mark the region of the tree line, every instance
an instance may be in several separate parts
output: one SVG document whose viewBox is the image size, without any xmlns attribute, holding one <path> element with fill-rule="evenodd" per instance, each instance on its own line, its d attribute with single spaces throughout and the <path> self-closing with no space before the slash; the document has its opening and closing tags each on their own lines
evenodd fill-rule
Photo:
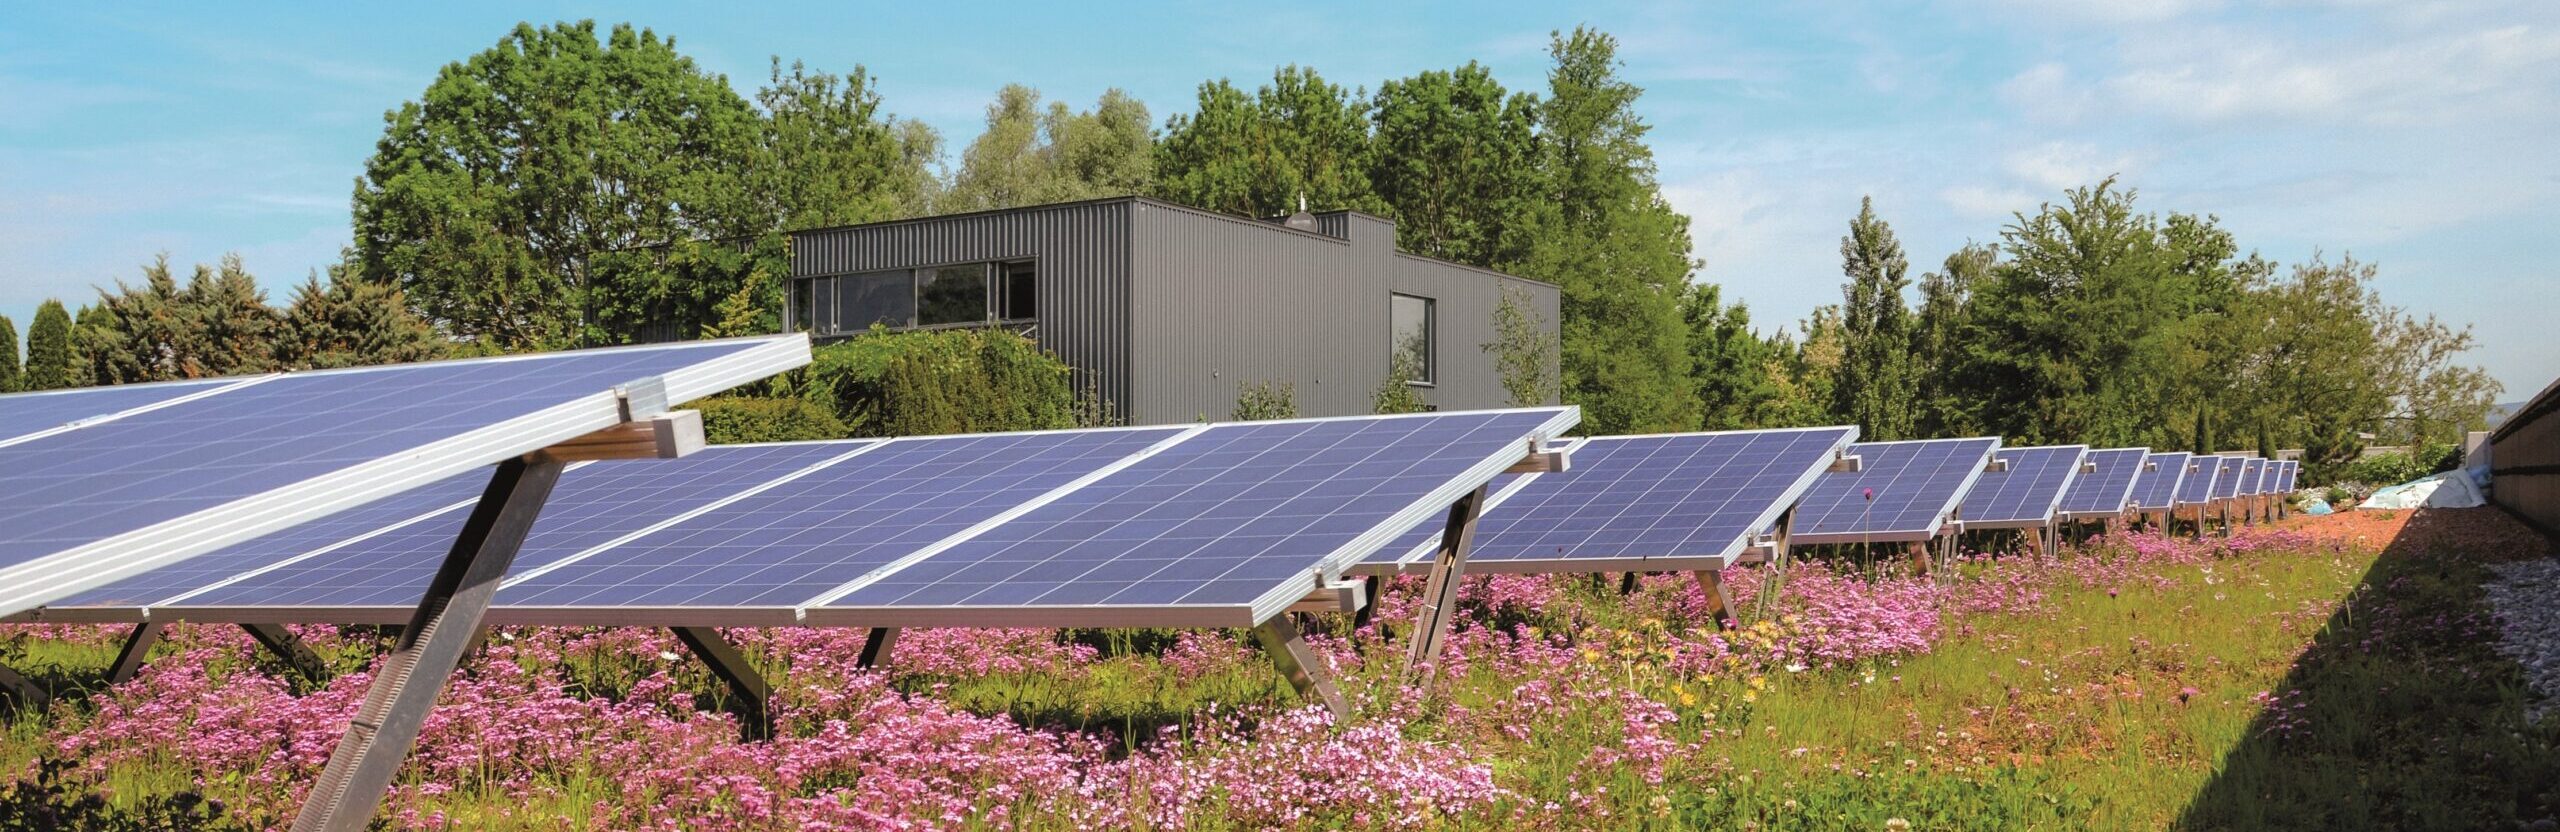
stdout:
<svg viewBox="0 0 2560 832">
<path fill-rule="evenodd" d="M 762 86 L 745 96 L 651 30 L 584 22 L 518 26 L 491 48 L 444 67 L 418 98 L 394 108 L 353 192 L 353 241 L 326 284 L 311 279 L 284 309 L 251 314 L 254 287 L 231 260 L 178 287 L 162 262 L 71 316 L 56 303 L 31 327 L 26 383 L 107 383 L 447 353 L 503 352 L 779 330 L 790 232 L 817 227 L 1133 193 L 1249 216 L 1350 207 L 1395 219 L 1401 248 L 1558 285 L 1557 378 L 1505 380 L 1583 406 L 1587 431 L 1617 433 L 1857 422 L 1874 438 L 1992 433 L 2018 440 L 2231 448 L 2249 440 L 2350 457 L 2360 435 L 2436 439 L 2475 421 L 2496 389 L 2478 369 L 2456 365 L 2469 333 L 2382 303 L 2368 262 L 2316 260 L 2284 269 L 2249 253 L 2210 215 L 2146 213 L 2112 180 L 2070 192 L 1952 254 L 1916 281 L 1887 220 L 1863 204 L 1842 241 L 1844 297 L 1793 328 L 1764 331 L 1699 272 L 1686 219 L 1663 198 L 1638 101 L 1609 35 L 1583 27 L 1551 36 L 1544 83 L 1515 91 L 1478 62 L 1347 88 L 1309 67 L 1285 66 L 1251 89 L 1224 78 L 1199 85 L 1190 110 L 1157 122 L 1144 103 L 1115 88 L 1081 110 L 1020 84 L 998 90 L 981 132 L 947 163 L 941 135 L 887 110 L 866 68 L 835 74 L 775 58 Z M 1257 390 L 1239 411 L 1287 412 L 1287 390 Z M 1536 345 L 1507 344 L 1505 365 L 1533 375 Z M 1380 389 L 1380 409 L 1412 407 L 1391 389 Z M 831 416 L 850 426 L 866 417 L 837 406 Z"/>
</svg>

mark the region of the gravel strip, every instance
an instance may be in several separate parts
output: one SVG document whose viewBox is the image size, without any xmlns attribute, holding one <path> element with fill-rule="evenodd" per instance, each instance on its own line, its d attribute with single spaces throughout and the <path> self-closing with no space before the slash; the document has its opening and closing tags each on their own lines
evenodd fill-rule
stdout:
<svg viewBox="0 0 2560 832">
<path fill-rule="evenodd" d="M 2483 587 L 2501 631 L 2496 650 L 2521 665 L 2536 701 L 2529 705 L 2528 720 L 2536 722 L 2560 707 L 2560 559 L 2543 558 L 2492 565 L 2497 577 Z"/>
</svg>

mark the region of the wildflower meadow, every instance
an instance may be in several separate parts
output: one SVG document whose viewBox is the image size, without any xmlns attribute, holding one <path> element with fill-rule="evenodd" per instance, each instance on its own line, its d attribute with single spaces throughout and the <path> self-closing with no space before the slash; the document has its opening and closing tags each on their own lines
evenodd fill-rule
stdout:
<svg viewBox="0 0 2560 832">
<path fill-rule="evenodd" d="M 2122 534 L 2087 540 L 2051 556 L 1970 554 L 1948 575 L 1820 557 L 1726 573 L 1746 622 L 1720 629 L 1685 574 L 1645 575 L 1626 591 L 1615 576 L 1470 576 L 1462 592 L 1463 618 L 1432 685 L 1403 684 L 1400 641 L 1419 586 L 1395 585 L 1365 627 L 1342 615 L 1311 618 L 1308 640 L 1335 669 L 1357 713 L 1346 722 L 1296 697 L 1242 632 L 949 630 L 908 632 L 890 669 L 858 669 L 861 630 L 730 630 L 776 685 L 772 739 L 744 740 L 723 687 L 664 630 L 498 629 L 465 664 L 437 707 L 383 815 L 394 829 L 1450 829 L 2511 828 L 2560 816 L 2560 727 L 2527 721 L 2528 697 L 2514 662 L 2500 656 L 2478 586 L 2495 564 L 2543 555 L 2545 543 L 2490 509 L 2304 518 L 2202 541 Z M 176 625 L 130 682 L 100 682 L 124 632 L 120 627 L 22 624 L 0 632 L 0 660 L 56 690 L 51 706 L 14 713 L 1 740 L 0 828 L 276 828 L 288 822 L 365 688 L 380 636 L 370 628 L 300 628 L 337 671 L 324 684 L 300 681 L 233 627 Z"/>
</svg>

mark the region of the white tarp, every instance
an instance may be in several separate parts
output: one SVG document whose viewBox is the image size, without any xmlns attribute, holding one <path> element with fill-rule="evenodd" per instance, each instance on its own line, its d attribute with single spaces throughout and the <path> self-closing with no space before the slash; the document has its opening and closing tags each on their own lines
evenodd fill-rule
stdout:
<svg viewBox="0 0 2560 832">
<path fill-rule="evenodd" d="M 2464 508 L 2484 505 L 2485 501 L 2478 486 L 2467 472 L 2455 469 L 2406 483 L 2379 489 L 2357 507 L 2363 509 Z"/>
</svg>

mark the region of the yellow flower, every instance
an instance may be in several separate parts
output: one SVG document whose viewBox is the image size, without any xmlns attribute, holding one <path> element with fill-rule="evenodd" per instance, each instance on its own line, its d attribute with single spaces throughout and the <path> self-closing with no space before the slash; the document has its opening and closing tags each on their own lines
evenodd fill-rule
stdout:
<svg viewBox="0 0 2560 832">
<path fill-rule="evenodd" d="M 1684 688 L 1680 692 L 1680 699 L 1684 707 L 1694 707 L 1698 705 L 1699 701 L 1698 697 L 1692 692 Z"/>
<path fill-rule="evenodd" d="M 1758 690 L 1765 689 L 1766 685 L 1766 678 L 1756 674 L 1751 676 L 1747 679 L 1747 683 L 1752 690 Z"/>
<path fill-rule="evenodd" d="M 1756 702 L 1758 695 L 1757 691 L 1745 691 L 1742 697 L 1743 701 L 1747 703 L 1752 703 Z"/>
</svg>

